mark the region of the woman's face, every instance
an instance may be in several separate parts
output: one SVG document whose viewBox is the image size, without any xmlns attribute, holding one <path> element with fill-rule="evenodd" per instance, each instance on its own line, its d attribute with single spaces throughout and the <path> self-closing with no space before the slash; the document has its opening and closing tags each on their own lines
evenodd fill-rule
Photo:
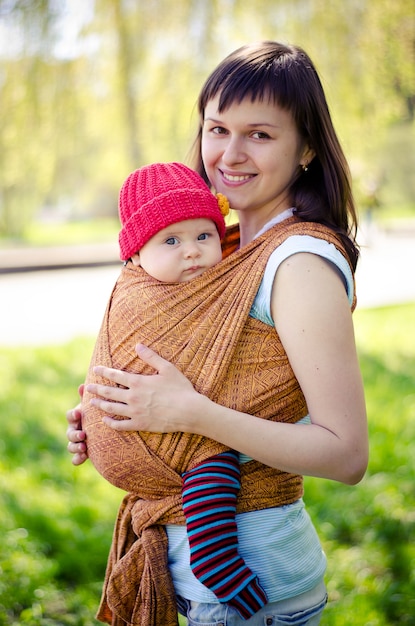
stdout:
<svg viewBox="0 0 415 626">
<path fill-rule="evenodd" d="M 217 191 L 226 195 L 232 208 L 240 212 L 239 217 L 242 224 L 248 218 L 260 228 L 270 219 L 292 206 L 289 191 L 289 187 L 301 164 L 311 161 L 311 152 L 300 135 L 290 112 L 266 100 L 252 102 L 248 97 L 240 103 L 236 102 L 225 111 L 218 113 L 219 95 L 206 105 L 202 134 L 202 157 L 207 175 L 212 185 Z"/>
</svg>

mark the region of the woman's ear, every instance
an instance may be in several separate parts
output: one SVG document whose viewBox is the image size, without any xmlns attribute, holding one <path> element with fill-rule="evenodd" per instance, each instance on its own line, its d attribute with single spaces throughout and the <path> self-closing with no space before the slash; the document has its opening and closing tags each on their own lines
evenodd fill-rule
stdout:
<svg viewBox="0 0 415 626">
<path fill-rule="evenodd" d="M 132 255 L 131 259 L 132 261 L 135 266 L 140 266 L 140 260 L 139 253 L 135 253 L 137 254 Z"/>
<path fill-rule="evenodd" d="M 303 168 L 308 166 L 314 158 L 315 157 L 315 153 L 314 149 L 310 146 L 306 145 L 304 149 L 300 160 L 300 164 Z"/>
</svg>

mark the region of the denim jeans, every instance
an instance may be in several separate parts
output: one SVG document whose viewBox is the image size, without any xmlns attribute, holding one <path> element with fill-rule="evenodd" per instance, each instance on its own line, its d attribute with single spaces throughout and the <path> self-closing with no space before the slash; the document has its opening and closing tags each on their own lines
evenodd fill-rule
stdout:
<svg viewBox="0 0 415 626">
<path fill-rule="evenodd" d="M 233 608 L 225 604 L 201 603 L 186 600 L 178 597 L 178 603 L 180 614 L 187 616 L 188 626 L 318 626 L 322 613 L 327 602 L 326 587 L 323 582 L 312 590 L 291 598 L 268 604 L 248 620 L 243 620 Z"/>
</svg>

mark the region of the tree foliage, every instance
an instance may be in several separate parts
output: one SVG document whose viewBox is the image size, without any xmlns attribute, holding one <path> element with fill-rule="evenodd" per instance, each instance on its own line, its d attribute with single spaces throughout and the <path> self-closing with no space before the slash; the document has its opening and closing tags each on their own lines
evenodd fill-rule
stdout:
<svg viewBox="0 0 415 626">
<path fill-rule="evenodd" d="M 249 2 L 242 0 L 182 0 L 178 3 L 171 0 L 0 0 L 0 94 L 2 106 L 0 129 L 0 236 L 22 236 L 30 221 L 46 215 L 55 219 L 116 214 L 117 192 L 128 171 L 154 160 L 186 160 L 195 127 L 195 104 L 201 84 L 218 61 L 241 44 L 262 38 L 293 42 L 304 47 L 316 63 L 323 80 L 336 125 L 358 179 L 374 180 L 376 185 L 391 184 L 395 176 L 388 150 L 404 141 L 406 152 L 415 153 L 415 10 L 413 0 L 261 0 Z M 398 186 L 403 200 L 415 202 L 410 163 L 406 164 Z"/>
</svg>

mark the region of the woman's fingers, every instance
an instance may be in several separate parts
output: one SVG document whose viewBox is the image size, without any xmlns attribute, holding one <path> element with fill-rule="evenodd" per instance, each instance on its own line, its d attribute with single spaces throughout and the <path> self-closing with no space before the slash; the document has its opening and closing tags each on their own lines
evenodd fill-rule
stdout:
<svg viewBox="0 0 415 626">
<path fill-rule="evenodd" d="M 126 382 L 133 377 L 127 372 L 99 365 L 93 368 L 94 373 L 118 385 L 126 387 L 130 386 Z M 89 384 L 87 387 L 87 391 L 90 391 L 92 386 L 96 385 Z"/>
<path fill-rule="evenodd" d="M 129 431 L 138 430 L 133 427 L 133 423 L 131 419 L 115 419 L 108 416 L 104 416 L 102 421 L 108 426 L 114 430 L 119 431 Z"/>
<path fill-rule="evenodd" d="M 68 423 L 68 427 L 66 433 L 68 441 L 67 448 L 72 455 L 72 463 L 77 466 L 85 462 L 88 458 L 87 447 L 85 440 L 86 438 L 86 434 L 82 429 L 82 417 L 81 404 L 78 404 L 75 408 L 68 410 L 66 414 L 66 418 Z M 78 391 L 81 398 L 82 398 L 84 390 L 84 385 L 80 385 Z"/>
<path fill-rule="evenodd" d="M 136 350 L 137 354 L 142 361 L 149 365 L 158 373 L 163 373 L 163 370 L 169 369 L 171 367 L 171 363 L 163 358 L 151 349 L 146 346 L 142 344 L 136 344 Z"/>
<path fill-rule="evenodd" d="M 67 421 L 70 427 L 75 429 L 79 429 L 81 425 L 82 415 L 81 410 L 81 406 L 80 404 L 75 407 L 67 411 L 66 416 Z"/>
<path fill-rule="evenodd" d="M 86 433 L 75 426 L 71 424 L 68 427 L 66 432 L 68 441 L 74 443 L 79 443 L 85 441 L 86 437 Z"/>
<path fill-rule="evenodd" d="M 88 458 L 86 451 L 73 451 L 73 449 L 69 447 L 69 445 L 75 445 L 73 444 L 68 444 L 68 446 L 68 450 L 72 455 L 72 464 L 76 466 L 78 466 L 85 462 Z"/>
<path fill-rule="evenodd" d="M 76 428 L 75 426 L 70 424 L 67 430 L 67 436 L 68 442 L 67 447 L 68 451 L 72 454 L 72 463 L 77 466 L 81 464 L 86 461 L 88 457 L 87 448 L 85 440 L 86 436 L 85 432 Z"/>
<path fill-rule="evenodd" d="M 98 385 L 98 390 L 90 392 L 102 397 L 93 397 L 90 402 L 94 406 L 107 414 L 112 414 L 124 417 L 130 417 L 129 403 L 127 402 L 128 398 L 126 396 L 129 390 L 124 389 L 120 391 L 124 394 L 117 402 L 114 397 L 114 401 L 106 399 L 112 397 L 111 391 L 107 391 L 115 388 Z M 121 400 L 125 396 L 125 402 Z"/>
<path fill-rule="evenodd" d="M 103 366 L 94 366 L 94 372 L 116 385 L 109 385 L 94 383 L 88 384 L 87 391 L 93 395 L 90 402 L 104 413 L 105 417 L 104 422 L 113 429 L 126 431 L 141 430 L 156 432 L 174 432 L 177 428 L 175 424 L 182 414 L 181 406 L 187 393 L 195 393 L 193 386 L 187 378 L 172 364 L 144 345 L 138 343 L 136 350 L 139 357 L 154 370 L 154 374 L 146 375 L 131 373 Z M 111 415 L 127 419 L 123 422 L 111 419 Z"/>
</svg>

